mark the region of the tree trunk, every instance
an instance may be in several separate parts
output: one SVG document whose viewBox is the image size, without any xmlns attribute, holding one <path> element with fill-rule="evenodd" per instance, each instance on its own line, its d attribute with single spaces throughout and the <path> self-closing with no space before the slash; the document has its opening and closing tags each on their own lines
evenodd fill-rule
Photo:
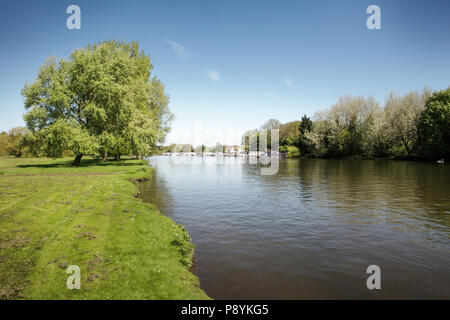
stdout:
<svg viewBox="0 0 450 320">
<path fill-rule="evenodd" d="M 409 157 L 411 157 L 411 151 L 408 145 L 408 143 L 406 139 L 402 139 L 403 144 L 406 150 Z"/>
<path fill-rule="evenodd" d="M 116 160 L 120 160 L 120 156 L 121 157 L 120 153 L 116 153 L 115 156 L 114 160 L 115 159 Z"/>
<path fill-rule="evenodd" d="M 81 154 L 77 154 L 72 164 L 72 165 L 77 166 L 80 164 L 81 159 L 83 155 Z"/>
<path fill-rule="evenodd" d="M 407 152 L 409 157 L 411 157 L 411 151 L 408 145 L 406 144 L 405 143 L 405 148 Z"/>
<path fill-rule="evenodd" d="M 102 160 L 100 161 L 104 162 L 107 162 L 107 157 L 108 155 L 106 151 L 105 151 L 102 156 Z"/>
</svg>

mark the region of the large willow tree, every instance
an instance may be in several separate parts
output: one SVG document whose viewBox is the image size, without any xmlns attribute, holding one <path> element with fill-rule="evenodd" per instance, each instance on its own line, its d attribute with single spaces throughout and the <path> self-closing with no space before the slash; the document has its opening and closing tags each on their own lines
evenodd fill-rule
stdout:
<svg viewBox="0 0 450 320">
<path fill-rule="evenodd" d="M 168 108 L 168 97 L 164 92 L 163 84 L 151 73 L 153 68 L 149 56 L 140 50 L 137 42 L 127 43 L 123 41 L 107 41 L 76 50 L 66 59 L 50 59 L 41 67 L 36 80 L 30 85 L 26 85 L 22 92 L 25 99 L 25 107 L 27 111 L 24 118 L 33 138 L 29 140 L 39 147 L 46 156 L 57 157 L 70 149 L 76 156 L 73 164 L 78 165 L 83 155 L 101 157 L 105 162 L 110 153 L 117 158 L 122 154 L 148 155 L 157 142 L 163 141 L 168 130 L 173 117 Z"/>
</svg>

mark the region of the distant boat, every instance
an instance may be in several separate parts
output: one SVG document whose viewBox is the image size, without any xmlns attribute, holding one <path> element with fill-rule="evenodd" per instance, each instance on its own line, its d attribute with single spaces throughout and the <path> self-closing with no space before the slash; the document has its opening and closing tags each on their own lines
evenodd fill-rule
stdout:
<svg viewBox="0 0 450 320">
<path fill-rule="evenodd" d="M 438 160 L 437 163 L 442 164 L 444 164 L 444 159 L 440 159 L 442 160 Z"/>
</svg>

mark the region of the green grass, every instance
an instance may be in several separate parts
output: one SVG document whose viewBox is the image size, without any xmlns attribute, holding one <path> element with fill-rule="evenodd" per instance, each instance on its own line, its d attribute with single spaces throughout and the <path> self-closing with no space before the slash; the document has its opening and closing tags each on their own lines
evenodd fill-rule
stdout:
<svg viewBox="0 0 450 320">
<path fill-rule="evenodd" d="M 0 158 L 0 299 L 208 299 L 207 295 L 200 289 L 198 279 L 189 271 L 192 262 L 193 246 L 186 231 L 167 217 L 161 215 L 155 206 L 143 202 L 135 196 L 137 192 L 136 179 L 148 178 L 152 170 L 145 162 L 137 160 L 125 160 L 102 163 L 88 159 L 83 160 L 80 167 L 71 166 L 72 159 L 28 159 Z M 81 270 L 81 290 L 69 290 L 65 284 L 70 275 L 65 272 L 68 265 L 78 265 Z"/>
</svg>

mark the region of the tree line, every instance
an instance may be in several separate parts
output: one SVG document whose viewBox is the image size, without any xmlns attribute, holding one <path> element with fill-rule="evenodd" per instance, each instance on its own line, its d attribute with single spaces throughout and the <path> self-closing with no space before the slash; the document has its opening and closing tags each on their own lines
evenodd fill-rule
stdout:
<svg viewBox="0 0 450 320">
<path fill-rule="evenodd" d="M 16 156 L 26 155 L 56 157 L 71 155 L 75 156 L 74 165 L 78 165 L 84 155 L 100 158 L 105 162 L 110 155 L 119 160 L 122 154 L 141 156 L 149 155 L 156 147 L 158 143 L 163 142 L 169 129 L 173 116 L 168 107 L 169 99 L 160 80 L 151 74 L 153 68 L 149 56 L 140 50 L 137 42 L 128 43 L 124 41 L 110 40 L 85 47 L 74 51 L 68 59 L 50 59 L 42 65 L 34 82 L 26 85 L 22 91 L 24 97 L 26 112 L 24 116 L 26 128 L 17 128 L 1 135 L 0 144 L 0 152 Z"/>
<path fill-rule="evenodd" d="M 373 97 L 353 96 L 343 96 L 327 110 L 316 112 L 312 118 L 305 115 L 299 120 L 281 124 L 278 120 L 271 119 L 260 129 L 279 129 L 279 137 L 280 151 L 292 157 L 300 156 L 311 157 L 345 157 L 349 156 L 436 159 L 450 158 L 450 88 L 434 92 L 426 87 L 421 91 L 412 91 L 401 96 L 391 92 L 382 107 Z M 246 146 L 253 137 L 260 141 L 256 134 L 257 130 L 249 130 L 242 137 L 247 139 Z"/>
<path fill-rule="evenodd" d="M 31 155 L 29 149 L 24 143 L 23 139 L 26 133 L 27 133 L 27 129 L 23 127 L 15 127 L 8 132 L 4 131 L 0 133 L 0 156 L 13 156 L 18 157 Z"/>
</svg>

